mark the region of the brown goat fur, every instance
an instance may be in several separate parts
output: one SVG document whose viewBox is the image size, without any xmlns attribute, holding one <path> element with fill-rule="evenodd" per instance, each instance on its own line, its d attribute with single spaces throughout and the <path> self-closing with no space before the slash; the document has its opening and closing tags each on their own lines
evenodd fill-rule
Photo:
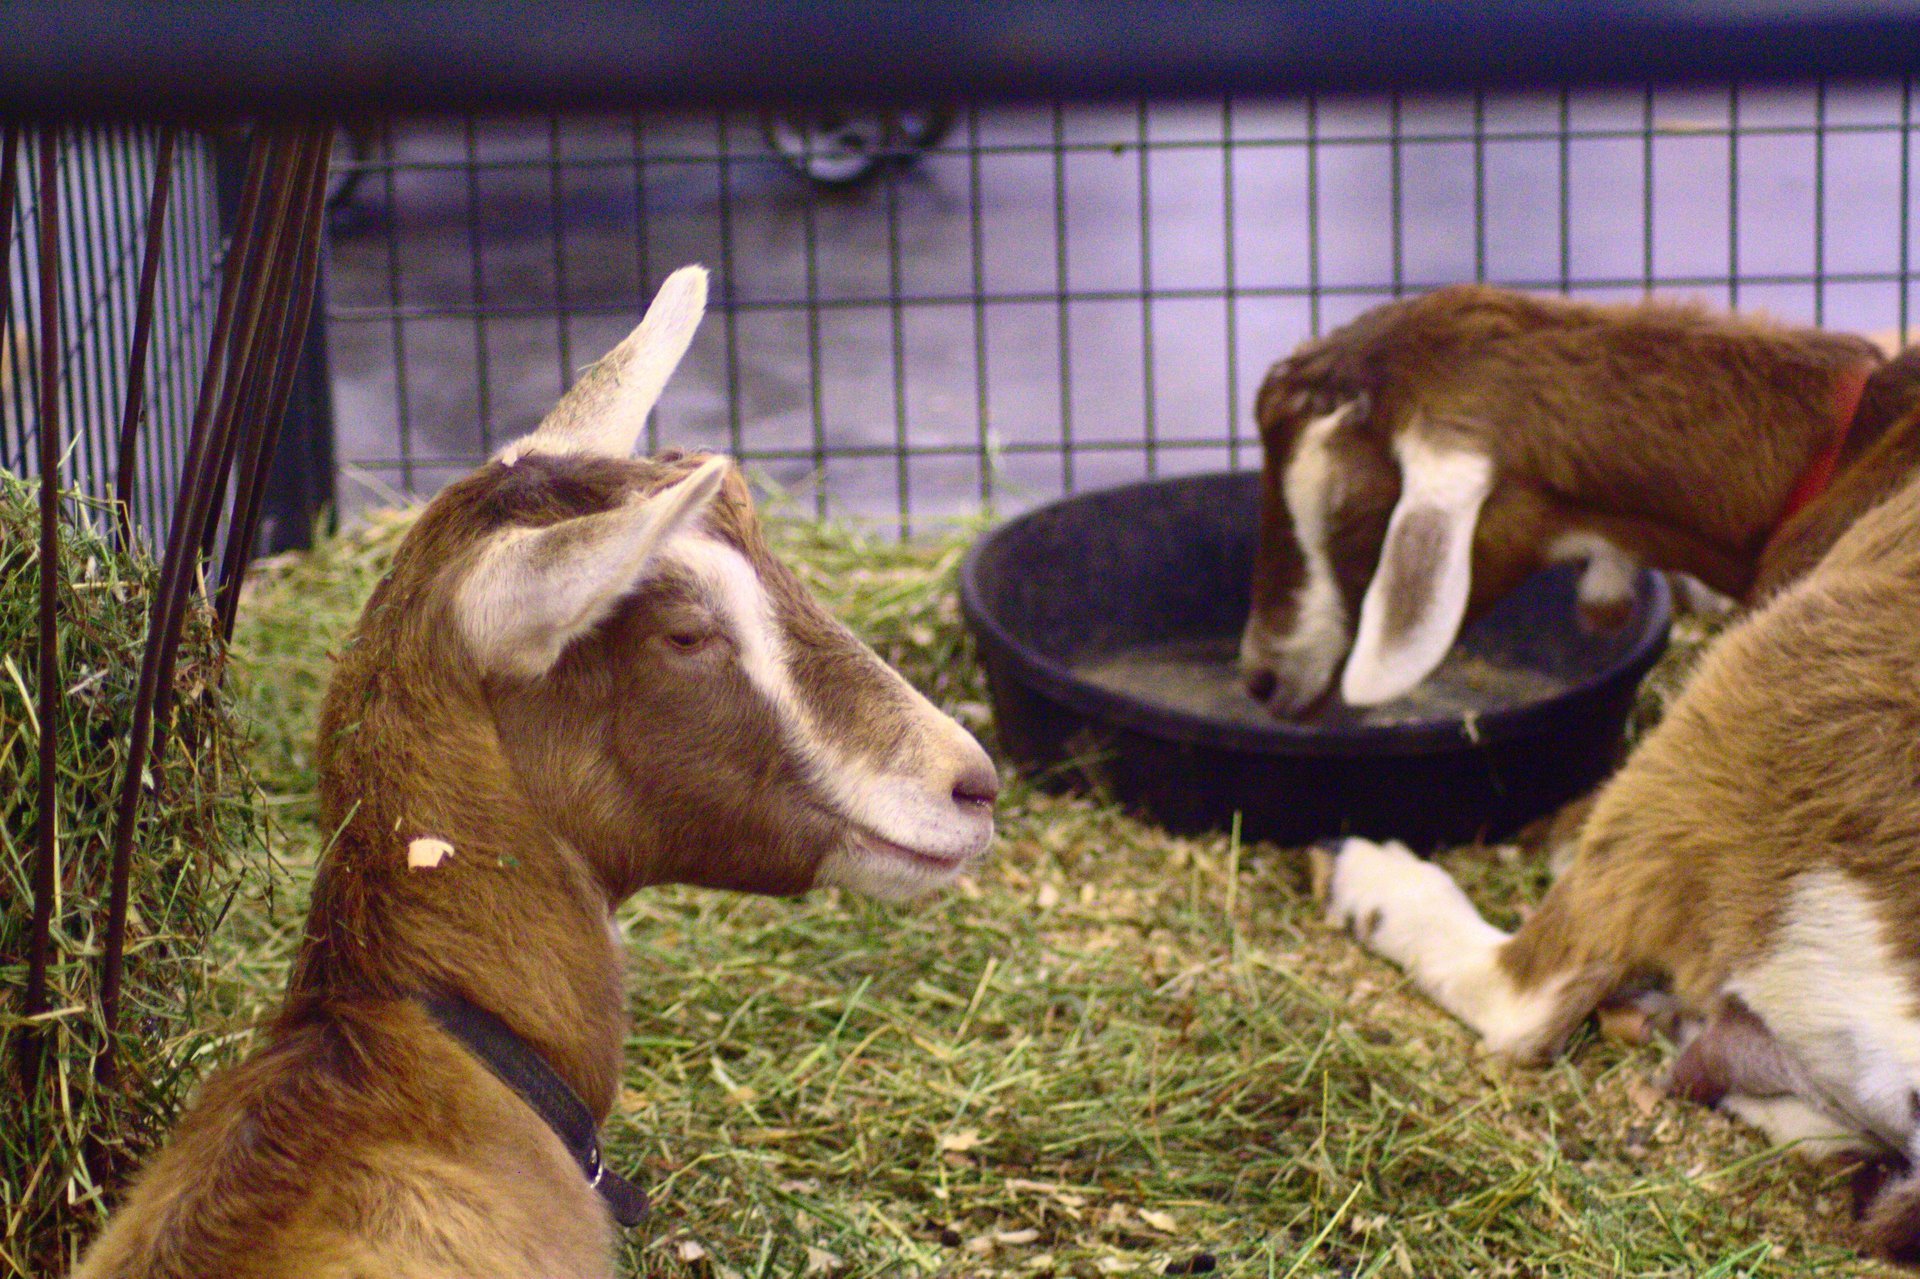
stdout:
<svg viewBox="0 0 1920 1279">
<path fill-rule="evenodd" d="M 1473 454 L 1491 462 L 1492 482 L 1471 528 L 1471 588 L 1464 616 L 1469 618 L 1553 558 L 1583 558 L 1598 545 L 1639 564 L 1688 573 L 1728 596 L 1748 597 L 1797 480 L 1843 428 L 1880 354 L 1867 341 L 1665 302 L 1598 305 L 1468 284 L 1385 304 L 1276 364 L 1257 394 L 1255 411 L 1265 455 L 1261 525 L 1243 663 L 1253 692 L 1283 714 L 1303 709 L 1321 695 L 1354 643 L 1353 624 L 1382 565 L 1390 519 L 1402 497 L 1406 439 L 1427 437 L 1441 454 Z M 1780 553 L 1765 579 L 1775 585 L 1811 562 L 1870 494 L 1886 497 L 1890 482 L 1864 478 L 1870 463 L 1899 469 L 1906 456 L 1880 433 L 1894 407 L 1912 403 L 1910 376 L 1867 386 L 1856 428 L 1841 458 L 1842 482 L 1794 520 L 1799 551 Z M 1303 535 L 1321 542 L 1335 591 L 1319 607 L 1337 620 L 1306 618 L 1310 559 Z M 1289 495 L 1289 479 L 1305 465 L 1316 481 Z M 1313 504 L 1302 533 L 1299 503 Z"/>
<path fill-rule="evenodd" d="M 832 619 L 767 549 L 740 473 L 718 459 L 623 457 L 699 314 L 705 278 L 678 273 L 665 289 L 668 334 L 642 329 L 580 383 L 542 430 L 434 498 L 408 534 L 338 660 L 320 721 L 321 806 L 326 848 L 285 1004 L 246 1061 L 213 1076 L 80 1267 L 80 1279 L 400 1279 L 610 1275 L 610 1214 L 552 1128 L 424 1010 L 421 997 L 455 997 L 495 1015 L 602 1119 L 617 1093 L 625 1020 L 621 957 L 610 911 L 636 889 L 668 881 L 786 895 L 826 881 L 901 896 L 946 883 L 987 843 L 996 776 L 983 750 Z"/>
<path fill-rule="evenodd" d="M 1427 992 L 1513 1057 L 1540 1059 L 1612 992 L 1664 981 L 1686 1017 L 1707 1020 L 1705 1039 L 1677 1062 L 1673 1087 L 1700 1100 L 1719 1100 L 1785 1138 L 1844 1140 L 1912 1161 L 1920 1141 L 1920 941 L 1910 924 L 1920 912 L 1920 552 L 1920 479 L 1855 521 L 1818 565 L 1726 632 L 1708 652 L 1687 689 L 1597 799 L 1571 865 L 1513 937 L 1486 926 L 1443 872 L 1396 847 L 1351 840 L 1334 862 L 1328 890 L 1331 918 L 1357 927 L 1372 948 L 1402 964 Z M 1911 1177 L 1891 1182 L 1868 1210 L 1864 1242 L 1883 1256 L 1920 1257 L 1920 1193 Z"/>
</svg>

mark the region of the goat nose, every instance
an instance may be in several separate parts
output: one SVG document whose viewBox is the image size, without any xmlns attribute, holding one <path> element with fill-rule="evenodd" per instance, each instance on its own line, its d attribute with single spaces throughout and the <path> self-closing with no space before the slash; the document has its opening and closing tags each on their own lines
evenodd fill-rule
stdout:
<svg viewBox="0 0 1920 1279">
<path fill-rule="evenodd" d="M 1248 674 L 1245 681 L 1246 690 L 1253 699 L 1264 704 L 1272 697 L 1277 688 L 1278 682 L 1277 677 L 1272 670 L 1265 668 L 1258 668 Z"/>
<path fill-rule="evenodd" d="M 1000 790 L 1000 780 L 996 769 L 983 752 L 980 758 L 969 763 L 955 778 L 952 788 L 952 797 L 955 803 L 963 808 L 970 805 L 992 806 Z"/>
</svg>

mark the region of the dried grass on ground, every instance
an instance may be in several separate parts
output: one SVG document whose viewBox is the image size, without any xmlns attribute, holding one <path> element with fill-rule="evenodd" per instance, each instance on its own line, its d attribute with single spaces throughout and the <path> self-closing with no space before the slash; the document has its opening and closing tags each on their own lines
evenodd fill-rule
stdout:
<svg viewBox="0 0 1920 1279">
<path fill-rule="evenodd" d="M 1846 1190 L 1713 1115 L 1662 1099 L 1655 1087 L 1664 1053 L 1583 1040 L 1568 1059 L 1543 1071 L 1512 1070 L 1474 1055 L 1466 1032 L 1411 995 L 1399 975 L 1318 924 L 1297 853 L 1214 838 L 1176 839 L 1093 800 L 1050 797 L 1012 784 L 992 857 L 958 893 L 905 910 L 821 892 L 796 903 L 672 889 L 644 894 L 624 909 L 634 1016 L 626 1084 L 608 1132 L 612 1160 L 654 1188 L 657 1211 L 629 1244 L 630 1272 L 666 1276 L 1223 1274 L 1288 1276 L 1847 1275 L 1875 1273 L 1842 1248 Z M 283 978 L 315 849 L 310 738 L 327 659 L 405 524 L 390 516 L 365 534 L 262 569 L 240 635 L 241 697 L 257 720 L 263 773 L 281 821 L 282 904 L 235 920 L 222 956 L 235 1013 L 267 1008 Z M 796 523 L 776 533 L 816 588 L 889 659 L 988 738 L 984 696 L 952 599 L 958 544 L 904 546 Z M 1509 922 L 1544 888 L 1543 871 L 1499 850 L 1466 849 L 1445 859 L 1492 914 Z"/>
</svg>

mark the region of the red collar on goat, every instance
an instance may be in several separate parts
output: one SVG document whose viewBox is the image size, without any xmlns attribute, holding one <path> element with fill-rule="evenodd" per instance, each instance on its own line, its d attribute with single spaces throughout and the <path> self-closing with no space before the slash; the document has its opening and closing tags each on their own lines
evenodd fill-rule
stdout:
<svg viewBox="0 0 1920 1279">
<path fill-rule="evenodd" d="M 1811 459 L 1794 484 L 1776 526 L 1782 526 L 1827 491 L 1838 468 L 1838 463 L 1848 441 L 1851 427 L 1872 368 L 1855 364 L 1842 369 L 1834 389 L 1834 430 L 1826 446 Z"/>
</svg>

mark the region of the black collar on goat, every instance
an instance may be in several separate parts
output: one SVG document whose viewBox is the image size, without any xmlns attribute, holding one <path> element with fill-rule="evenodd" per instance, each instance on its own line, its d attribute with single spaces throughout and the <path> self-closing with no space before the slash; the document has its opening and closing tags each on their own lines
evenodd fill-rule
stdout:
<svg viewBox="0 0 1920 1279">
<path fill-rule="evenodd" d="M 544 1058 L 494 1014 L 453 994 L 437 994 L 415 998 L 443 1029 L 462 1044 L 499 1079 L 524 1100 L 561 1141 L 620 1226 L 633 1227 L 647 1216 L 650 1204 L 645 1190 L 605 1166 L 597 1138 L 597 1124 L 587 1105 Z"/>
</svg>

